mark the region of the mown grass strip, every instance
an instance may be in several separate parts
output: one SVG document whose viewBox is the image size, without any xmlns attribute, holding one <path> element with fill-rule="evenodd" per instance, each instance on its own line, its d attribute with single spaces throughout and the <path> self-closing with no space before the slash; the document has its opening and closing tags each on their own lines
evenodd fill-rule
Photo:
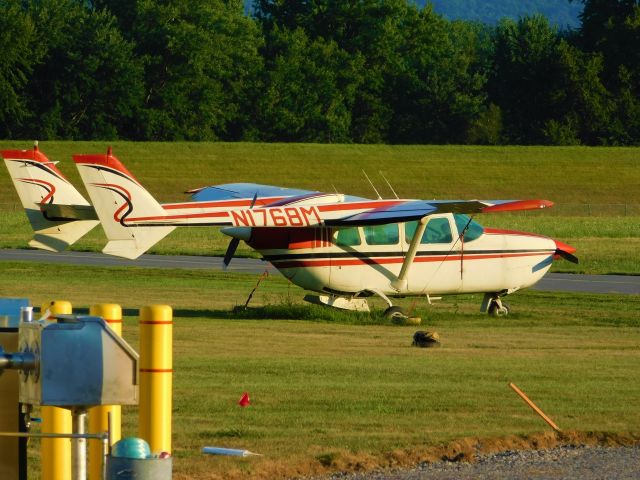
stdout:
<svg viewBox="0 0 640 480">
<path fill-rule="evenodd" d="M 477 313 L 480 296 L 449 297 L 430 308 L 422 301 L 417 310 L 427 324 L 421 328 L 439 331 L 443 346 L 433 349 L 420 349 L 410 346 L 415 327 L 391 326 L 375 314 L 323 316 L 325 311 L 300 304 L 301 292 L 277 277 L 268 277 L 254 297 L 253 309 L 241 319 L 229 312 L 243 303 L 256 281 L 254 276 L 216 272 L 39 265 L 15 262 L 0 267 L 0 296 L 28 296 L 36 306 L 55 297 L 71 301 L 76 308 L 84 309 L 96 302 L 119 302 L 125 309 L 124 338 L 137 347 L 137 307 L 164 302 L 175 306 L 174 345 L 174 432 L 175 478 L 278 478 L 357 465 L 380 465 L 381 459 L 401 451 L 409 458 L 420 458 L 425 449 L 465 437 L 487 438 L 544 433 L 546 426 L 506 387 L 509 382 L 517 383 L 564 430 L 640 433 L 640 411 L 635 407 L 640 388 L 636 380 L 640 338 L 640 300 L 638 296 L 563 294 L 521 291 L 510 299 L 514 314 L 507 319 L 491 319 Z M 201 447 L 209 445 L 248 449 L 266 456 L 248 460 L 231 460 L 200 455 Z M 135 408 L 125 408 L 125 435 L 137 435 Z M 244 410 L 236 404 L 244 390 L 250 393 L 252 405 Z"/>
</svg>

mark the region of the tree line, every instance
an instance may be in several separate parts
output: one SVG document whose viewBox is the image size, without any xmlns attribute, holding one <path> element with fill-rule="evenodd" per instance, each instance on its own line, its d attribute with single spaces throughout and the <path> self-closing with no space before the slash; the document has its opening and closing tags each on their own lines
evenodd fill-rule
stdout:
<svg viewBox="0 0 640 480">
<path fill-rule="evenodd" d="M 406 0 L 255 0 L 251 15 L 246 14 L 241 0 L 0 0 L 0 138 L 13 139 L 229 140 L 340 143 L 473 144 L 640 145 L 640 0 L 585 0 L 579 28 L 560 31 L 539 14 L 492 25 L 464 21 L 450 21 L 434 12 L 428 3 L 423 9 Z"/>
</svg>

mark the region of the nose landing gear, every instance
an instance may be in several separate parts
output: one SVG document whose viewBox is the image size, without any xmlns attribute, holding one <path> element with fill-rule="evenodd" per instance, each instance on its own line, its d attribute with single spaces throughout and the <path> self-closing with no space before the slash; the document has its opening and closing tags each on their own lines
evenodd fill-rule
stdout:
<svg viewBox="0 0 640 480">
<path fill-rule="evenodd" d="M 503 302 L 499 299 L 492 301 L 489 307 L 488 312 L 489 315 L 495 317 L 500 317 L 507 316 L 510 312 L 510 308 L 508 304 Z"/>
<path fill-rule="evenodd" d="M 487 312 L 490 316 L 497 317 L 502 317 L 507 316 L 510 312 L 510 308 L 508 304 L 502 301 L 499 294 L 493 294 L 487 293 L 484 297 L 481 307 L 481 312 Z"/>
</svg>

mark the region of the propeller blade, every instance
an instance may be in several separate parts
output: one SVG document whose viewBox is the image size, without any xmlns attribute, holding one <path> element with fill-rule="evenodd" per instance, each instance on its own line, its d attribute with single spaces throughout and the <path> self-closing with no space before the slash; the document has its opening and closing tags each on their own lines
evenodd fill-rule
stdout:
<svg viewBox="0 0 640 480">
<path fill-rule="evenodd" d="M 577 257 L 572 254 L 576 252 L 576 248 L 559 241 L 555 240 L 556 246 L 556 255 L 558 255 L 566 260 L 576 264 L 580 263 L 579 262 Z"/>
<path fill-rule="evenodd" d="M 573 263 L 578 264 L 579 262 L 578 258 L 570 253 L 560 249 L 557 249 L 555 253 L 564 259 Z"/>
<path fill-rule="evenodd" d="M 230 263 L 240 242 L 241 241 L 237 238 L 233 238 L 230 242 L 226 252 L 225 253 L 223 261 L 224 267 L 226 269 Z"/>
</svg>

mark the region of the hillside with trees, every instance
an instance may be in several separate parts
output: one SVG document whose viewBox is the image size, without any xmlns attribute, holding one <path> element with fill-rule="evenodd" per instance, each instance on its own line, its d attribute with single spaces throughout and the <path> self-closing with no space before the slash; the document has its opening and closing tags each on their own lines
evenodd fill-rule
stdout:
<svg viewBox="0 0 640 480">
<path fill-rule="evenodd" d="M 355 143 L 429 143 L 597 145 L 640 145 L 640 0 L 583 0 L 579 26 L 572 30 L 560 29 L 540 14 L 486 24 L 448 19 L 432 6 L 421 8 L 405 0 L 362 0 L 355 2 L 276 0 L 255 0 L 253 15 L 245 15 L 243 0 L 24 0 L 20 2 L 0 2 L 0 43 L 4 59 L 0 75 L 0 137 L 14 139 L 226 140 Z"/>
<path fill-rule="evenodd" d="M 578 1 L 573 2 L 553 0 L 417 0 L 416 2 L 420 7 L 424 7 L 426 3 L 432 3 L 435 11 L 452 20 L 469 20 L 487 24 L 494 25 L 504 18 L 515 20 L 523 16 L 540 14 L 546 17 L 551 24 L 563 28 L 569 27 L 576 28 L 580 23 L 579 16 L 584 6 Z"/>
</svg>

